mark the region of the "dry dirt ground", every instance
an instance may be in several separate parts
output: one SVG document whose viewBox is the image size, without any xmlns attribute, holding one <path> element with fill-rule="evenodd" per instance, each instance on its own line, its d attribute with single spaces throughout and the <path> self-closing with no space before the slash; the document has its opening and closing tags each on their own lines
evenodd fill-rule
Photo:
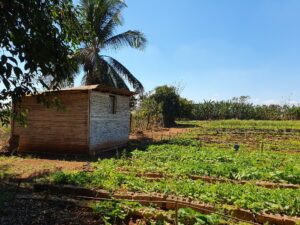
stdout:
<svg viewBox="0 0 300 225">
<path fill-rule="evenodd" d="M 163 139 L 168 139 L 169 137 L 173 137 L 185 132 L 189 132 L 189 128 L 183 128 L 177 127 L 175 128 L 165 128 L 161 129 L 151 130 L 142 131 L 142 133 L 132 133 L 130 136 L 130 140 L 138 140 L 149 139 L 155 141 L 159 141 Z"/>
<path fill-rule="evenodd" d="M 13 156 L 9 157 L 0 157 L 0 171 L 6 176 L 11 179 L 28 179 L 51 173 L 52 172 L 63 170 L 63 171 L 67 171 L 82 170 L 86 163 L 81 161 L 70 161 L 50 159 L 35 158 L 21 157 L 17 157 Z"/>
<path fill-rule="evenodd" d="M 30 181 L 33 179 L 44 176 L 53 172 L 61 170 L 66 171 L 72 171 L 85 170 L 89 165 L 89 160 L 85 159 L 72 159 L 64 160 L 63 158 L 55 159 L 51 156 L 43 156 L 43 158 L 34 156 L 8 156 L 0 152 L 0 223 L 2 225 L 68 225 L 72 224 L 74 225 L 81 224 L 86 225 L 103 224 L 101 218 L 95 216 L 90 208 L 83 207 L 70 203 L 64 203 L 30 199 L 22 199 L 15 197 L 24 194 L 33 196 L 31 190 L 24 190 L 20 188 L 16 190 L 9 187 L 3 182 L 1 180 L 18 181 Z M 142 133 L 130 135 L 130 140 L 138 142 L 149 141 L 157 141 L 188 131 L 186 128 L 171 128 L 152 131 L 146 131 Z M 142 224 L 147 224 L 141 219 L 136 220 L 125 223 L 131 225 Z"/>
<path fill-rule="evenodd" d="M 10 178 L 19 179 L 28 179 L 40 176 L 41 175 L 61 170 L 66 171 L 75 171 L 87 169 L 90 159 L 87 159 L 70 157 L 65 160 L 63 156 L 60 156 L 59 159 L 53 159 L 53 156 L 46 157 L 47 155 L 43 156 L 43 158 L 39 157 L 31 156 L 26 155 L 21 157 L 17 156 L 2 156 L 0 151 L 0 178 L 5 175 Z M 150 131 L 144 131 L 143 133 L 133 134 L 130 135 L 130 140 L 143 142 L 144 140 L 151 141 L 158 141 L 162 139 L 166 139 L 172 136 L 175 136 L 181 133 L 188 131 L 188 128 L 171 128 L 169 129 L 161 129 Z"/>
</svg>

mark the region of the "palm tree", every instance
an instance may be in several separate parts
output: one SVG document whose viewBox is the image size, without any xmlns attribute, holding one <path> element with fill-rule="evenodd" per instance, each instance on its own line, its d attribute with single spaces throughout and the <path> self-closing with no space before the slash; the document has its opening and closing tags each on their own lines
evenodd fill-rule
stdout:
<svg viewBox="0 0 300 225">
<path fill-rule="evenodd" d="M 127 6 L 122 0 L 81 0 L 82 23 L 85 30 L 86 30 L 85 35 L 84 47 L 80 49 L 76 55 L 79 64 L 82 65 L 85 73 L 82 81 L 85 85 L 98 84 L 102 84 L 118 88 L 128 88 L 125 82 L 126 79 L 132 87 L 139 93 L 143 92 L 143 86 L 139 80 L 124 66 L 117 60 L 109 56 L 101 54 L 103 50 L 110 48 L 117 49 L 126 45 L 136 49 L 143 49 L 146 43 L 146 39 L 143 33 L 135 30 L 131 30 L 115 35 L 116 27 L 122 25 L 121 11 Z"/>
</svg>

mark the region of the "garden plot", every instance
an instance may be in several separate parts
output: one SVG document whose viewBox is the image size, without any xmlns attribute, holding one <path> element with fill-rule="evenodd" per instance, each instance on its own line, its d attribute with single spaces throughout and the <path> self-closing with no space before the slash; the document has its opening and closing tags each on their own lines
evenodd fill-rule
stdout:
<svg viewBox="0 0 300 225">
<path fill-rule="evenodd" d="M 211 212 L 242 217 L 254 222 L 263 223 L 268 221 L 272 224 L 296 224 L 300 219 L 300 155 L 295 151 L 280 150 L 278 151 L 256 144 L 257 140 L 268 140 L 272 143 L 278 142 L 288 145 L 293 140 L 297 141 L 298 136 L 297 132 L 276 133 L 274 126 L 262 132 L 250 133 L 249 128 L 245 129 L 246 137 L 243 132 L 216 132 L 213 127 L 213 121 L 211 127 L 208 122 L 209 129 L 203 128 L 200 121 L 200 125 L 186 130 L 188 131 L 162 141 L 158 140 L 132 152 L 123 151 L 118 153 L 119 158 L 100 160 L 90 164 L 88 171 L 78 170 L 73 171 L 69 170 L 56 172 L 46 177 L 38 178 L 36 182 L 45 184 L 58 185 L 66 184 L 78 187 L 84 187 L 91 191 L 101 189 L 107 191 L 112 198 L 116 197 L 134 200 L 150 199 L 154 196 L 163 196 L 162 199 L 188 203 L 190 207 L 202 207 L 211 209 Z M 241 147 L 237 151 L 233 147 L 239 139 L 249 141 L 246 143 L 238 142 Z M 210 140 L 200 141 L 199 137 L 210 137 Z M 210 224 L 223 224 L 223 222 L 216 222 Z M 230 143 L 223 144 L 220 140 Z M 168 207 L 174 203 L 167 203 Z"/>
<path fill-rule="evenodd" d="M 83 172 L 71 173 L 58 173 L 49 180 L 55 183 L 62 183 L 101 188 L 112 191 L 116 191 L 123 190 L 137 192 L 156 192 L 187 197 L 215 205 L 222 208 L 224 204 L 251 210 L 254 212 L 261 212 L 276 213 L 293 216 L 300 216 L 300 188 L 290 189 L 285 188 L 277 189 L 270 189 L 257 186 L 254 181 L 271 181 L 279 183 L 283 183 L 300 184 L 300 180 L 299 155 L 291 155 L 286 153 L 246 151 L 235 152 L 234 150 L 202 149 L 195 146 L 191 146 L 193 142 L 188 145 L 187 140 L 183 140 L 181 144 L 177 143 L 160 145 L 150 145 L 146 151 L 134 151 L 131 158 L 102 160 L 94 164 L 94 171 L 87 173 Z M 234 180 L 246 180 L 253 181 L 245 184 L 238 184 L 227 182 L 208 183 L 201 180 L 197 180 L 191 179 L 190 175 L 204 175 L 218 177 L 224 177 Z M 145 174 L 150 172 L 167 175 L 161 179 L 150 180 L 142 176 L 137 176 L 137 174 Z"/>
<path fill-rule="evenodd" d="M 212 131 L 203 130 L 200 126 L 190 129 L 188 133 L 184 133 L 170 140 L 165 140 L 148 145 L 145 149 L 133 151 L 130 156 L 124 151 L 120 159 L 112 159 L 102 160 L 92 164 L 92 172 L 57 173 L 48 178 L 47 182 L 59 184 L 70 184 L 92 188 L 99 188 L 107 190 L 113 193 L 123 192 L 144 193 L 158 193 L 170 196 L 181 196 L 210 205 L 219 211 L 224 212 L 229 208 L 244 209 L 256 214 L 262 213 L 284 215 L 292 217 L 300 217 L 300 154 L 292 154 L 287 151 L 278 151 L 263 149 L 259 145 L 255 147 L 252 143 L 243 146 L 237 151 L 233 149 L 234 143 L 240 138 L 239 134 L 220 132 L 216 137 Z M 294 133 L 285 133 L 273 135 L 265 131 L 255 134 L 247 134 L 247 137 L 255 143 L 258 139 L 274 140 L 282 143 L 297 139 L 298 135 Z M 198 138 L 201 131 L 210 132 L 211 138 L 224 138 L 224 141 L 231 140 L 230 145 L 226 146 L 216 142 L 200 143 Z M 274 130 L 274 125 L 269 130 Z"/>
<path fill-rule="evenodd" d="M 193 125 L 196 127 L 190 130 L 190 132 L 179 136 L 183 138 L 199 140 L 202 146 L 216 146 L 219 148 L 232 148 L 235 144 L 239 144 L 241 148 L 256 150 L 288 151 L 296 153 L 300 153 L 300 136 L 299 121 L 243 121 L 230 120 L 226 121 L 213 121 L 209 122 L 205 121 L 199 122 L 180 122 L 187 125 Z"/>
</svg>

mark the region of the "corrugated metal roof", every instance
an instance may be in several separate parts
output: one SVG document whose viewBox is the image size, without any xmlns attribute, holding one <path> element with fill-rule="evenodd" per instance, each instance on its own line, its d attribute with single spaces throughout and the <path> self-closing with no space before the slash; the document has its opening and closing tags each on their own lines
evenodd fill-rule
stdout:
<svg viewBox="0 0 300 225">
<path fill-rule="evenodd" d="M 75 87 L 65 88 L 61 89 L 61 91 L 76 90 L 91 90 L 95 89 L 100 85 L 84 85 L 86 86 L 81 86 Z"/>
<path fill-rule="evenodd" d="M 95 84 L 97 85 L 90 85 L 74 87 L 70 88 L 65 88 L 58 91 L 77 91 L 92 90 L 102 92 L 107 92 L 109 93 L 123 95 L 128 96 L 132 96 L 136 94 L 138 94 L 130 91 L 126 89 L 121 89 L 107 86 L 99 84 Z"/>
</svg>

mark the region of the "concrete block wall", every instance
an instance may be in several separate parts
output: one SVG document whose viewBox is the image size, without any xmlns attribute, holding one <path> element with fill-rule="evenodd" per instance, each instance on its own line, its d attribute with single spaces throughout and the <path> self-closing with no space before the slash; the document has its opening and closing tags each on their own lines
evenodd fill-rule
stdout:
<svg viewBox="0 0 300 225">
<path fill-rule="evenodd" d="M 90 95 L 90 126 L 89 135 L 90 150 L 91 154 L 93 154 L 101 151 L 101 149 L 112 148 L 117 146 L 126 144 L 129 138 L 130 126 L 130 116 L 129 101 L 129 97 L 125 96 L 115 95 L 108 93 L 104 93 L 100 92 L 92 91 Z M 116 100 L 116 112 L 114 115 L 111 111 L 110 95 L 115 96 Z"/>
</svg>

